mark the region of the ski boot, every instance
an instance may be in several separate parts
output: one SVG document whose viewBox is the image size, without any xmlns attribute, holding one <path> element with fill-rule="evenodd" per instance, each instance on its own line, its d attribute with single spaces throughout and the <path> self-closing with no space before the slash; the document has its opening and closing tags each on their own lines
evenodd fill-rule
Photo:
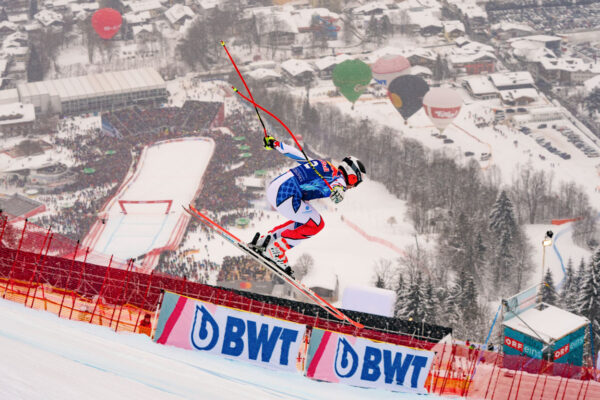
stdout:
<svg viewBox="0 0 600 400">
<path fill-rule="evenodd" d="M 294 273 L 291 267 L 289 266 L 286 251 L 291 248 L 285 239 L 286 238 L 278 238 L 268 244 L 265 254 L 268 258 L 272 259 L 280 268 L 282 271 L 294 279 Z"/>
<path fill-rule="evenodd" d="M 292 269 L 288 264 L 288 259 L 285 253 L 287 249 L 291 248 L 284 238 L 273 239 L 273 236 L 269 234 L 265 235 L 260 235 L 260 233 L 256 233 L 252 241 L 247 245 L 252 249 L 260 253 L 267 258 L 275 262 L 282 271 L 294 279 L 294 273 Z"/>
</svg>

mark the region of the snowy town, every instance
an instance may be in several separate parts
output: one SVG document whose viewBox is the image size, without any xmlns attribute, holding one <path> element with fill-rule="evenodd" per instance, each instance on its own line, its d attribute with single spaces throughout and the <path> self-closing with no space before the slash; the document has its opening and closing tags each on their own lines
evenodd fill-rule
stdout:
<svg viewBox="0 0 600 400">
<path fill-rule="evenodd" d="M 49 356 L 18 347 L 25 343 L 71 355 L 59 362 L 78 360 L 123 379 L 135 378 L 146 398 L 259 398 L 370 398 L 400 398 L 547 399 L 600 399 L 600 51 L 600 1 L 523 0 L 0 0 L 0 316 L 11 323 L 0 329 L 0 342 L 15 348 L 0 365 L 17 367 L 0 379 L 0 398 L 92 398 L 83 386 L 48 374 Z M 101 354 L 114 346 L 114 361 L 136 351 L 150 363 L 169 356 L 175 372 L 158 385 L 159 369 L 138 372 L 135 362 L 118 369 Z M 201 381 L 208 381 L 218 369 L 223 382 L 202 389 L 185 384 L 185 376 L 208 364 Z M 137 398 L 123 385 L 106 377 L 106 388 L 98 389 L 99 398 Z M 35 372 L 41 384 L 24 390 L 17 382 L 33 368 L 24 359 L 47 359 Z M 107 341 L 95 348 L 63 342 L 60 336 Z M 98 332 L 66 324 L 65 319 L 87 322 Z M 58 334 L 27 333 L 37 324 Z M 225 359 L 237 360 L 233 371 L 221 372 Z M 88 373 L 71 366 L 73 379 Z"/>
</svg>

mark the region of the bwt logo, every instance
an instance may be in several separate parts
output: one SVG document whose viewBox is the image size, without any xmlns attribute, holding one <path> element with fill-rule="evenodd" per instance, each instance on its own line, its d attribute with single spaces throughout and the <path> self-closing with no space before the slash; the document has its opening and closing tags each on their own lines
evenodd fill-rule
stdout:
<svg viewBox="0 0 600 400">
<path fill-rule="evenodd" d="M 288 365 L 291 344 L 298 340 L 298 331 L 264 323 L 257 324 L 257 321 L 246 320 L 229 315 L 226 320 L 222 343 L 219 351 L 224 355 L 236 357 L 241 356 L 247 345 L 248 359 L 261 361 L 267 363 L 271 362 L 271 358 L 276 348 L 280 347 L 280 356 L 278 361 L 280 365 Z M 220 328 L 218 323 L 209 311 L 203 306 L 196 305 L 195 315 L 191 335 L 192 345 L 199 350 L 209 351 L 216 349 L 220 336 Z"/>
<path fill-rule="evenodd" d="M 395 352 L 386 349 L 382 350 L 376 347 L 366 346 L 361 357 L 348 341 L 344 338 L 340 337 L 337 344 L 335 359 L 335 372 L 341 378 L 350 378 L 357 374 L 360 366 L 360 379 L 366 381 L 370 381 L 374 382 L 379 380 L 383 372 L 384 383 L 389 384 L 394 383 L 401 386 L 405 386 L 405 380 L 410 367 L 412 366 L 412 372 L 409 377 L 411 388 L 417 388 L 421 371 L 427 364 L 429 358 L 421 356 L 399 352 Z"/>
</svg>

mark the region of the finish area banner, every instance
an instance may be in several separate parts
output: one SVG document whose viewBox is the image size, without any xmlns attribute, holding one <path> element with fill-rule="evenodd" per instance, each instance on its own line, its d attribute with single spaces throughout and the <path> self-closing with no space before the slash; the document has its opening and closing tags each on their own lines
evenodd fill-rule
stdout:
<svg viewBox="0 0 600 400">
<path fill-rule="evenodd" d="M 434 355 L 431 351 L 422 350 L 364 339 L 314 328 L 312 333 L 307 358 L 307 376 L 314 379 L 363 387 L 380 388 L 396 391 L 425 394 L 427 393 L 424 385 L 429 372 Z"/>
<path fill-rule="evenodd" d="M 256 314 L 237 310 L 185 297 L 169 292 L 165 292 L 154 339 L 157 343 L 170 345 L 192 350 L 206 351 L 226 357 L 242 360 L 265 367 L 282 370 L 297 371 L 296 358 L 305 333 L 306 326 Z"/>
</svg>

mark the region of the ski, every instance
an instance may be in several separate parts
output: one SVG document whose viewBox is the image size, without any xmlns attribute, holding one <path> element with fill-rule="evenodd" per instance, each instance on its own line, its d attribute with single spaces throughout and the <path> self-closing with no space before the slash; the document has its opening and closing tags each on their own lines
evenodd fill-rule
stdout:
<svg viewBox="0 0 600 400">
<path fill-rule="evenodd" d="M 323 298 L 300 282 L 290 276 L 276 263 L 261 253 L 254 250 L 249 247 L 241 240 L 191 205 L 186 208 L 184 205 L 183 208 L 188 214 L 208 227 L 239 249 L 253 258 L 262 265 L 270 270 L 283 280 L 306 296 L 313 302 L 338 319 L 347 322 L 357 328 L 362 329 L 364 325 L 351 319 Z"/>
</svg>

